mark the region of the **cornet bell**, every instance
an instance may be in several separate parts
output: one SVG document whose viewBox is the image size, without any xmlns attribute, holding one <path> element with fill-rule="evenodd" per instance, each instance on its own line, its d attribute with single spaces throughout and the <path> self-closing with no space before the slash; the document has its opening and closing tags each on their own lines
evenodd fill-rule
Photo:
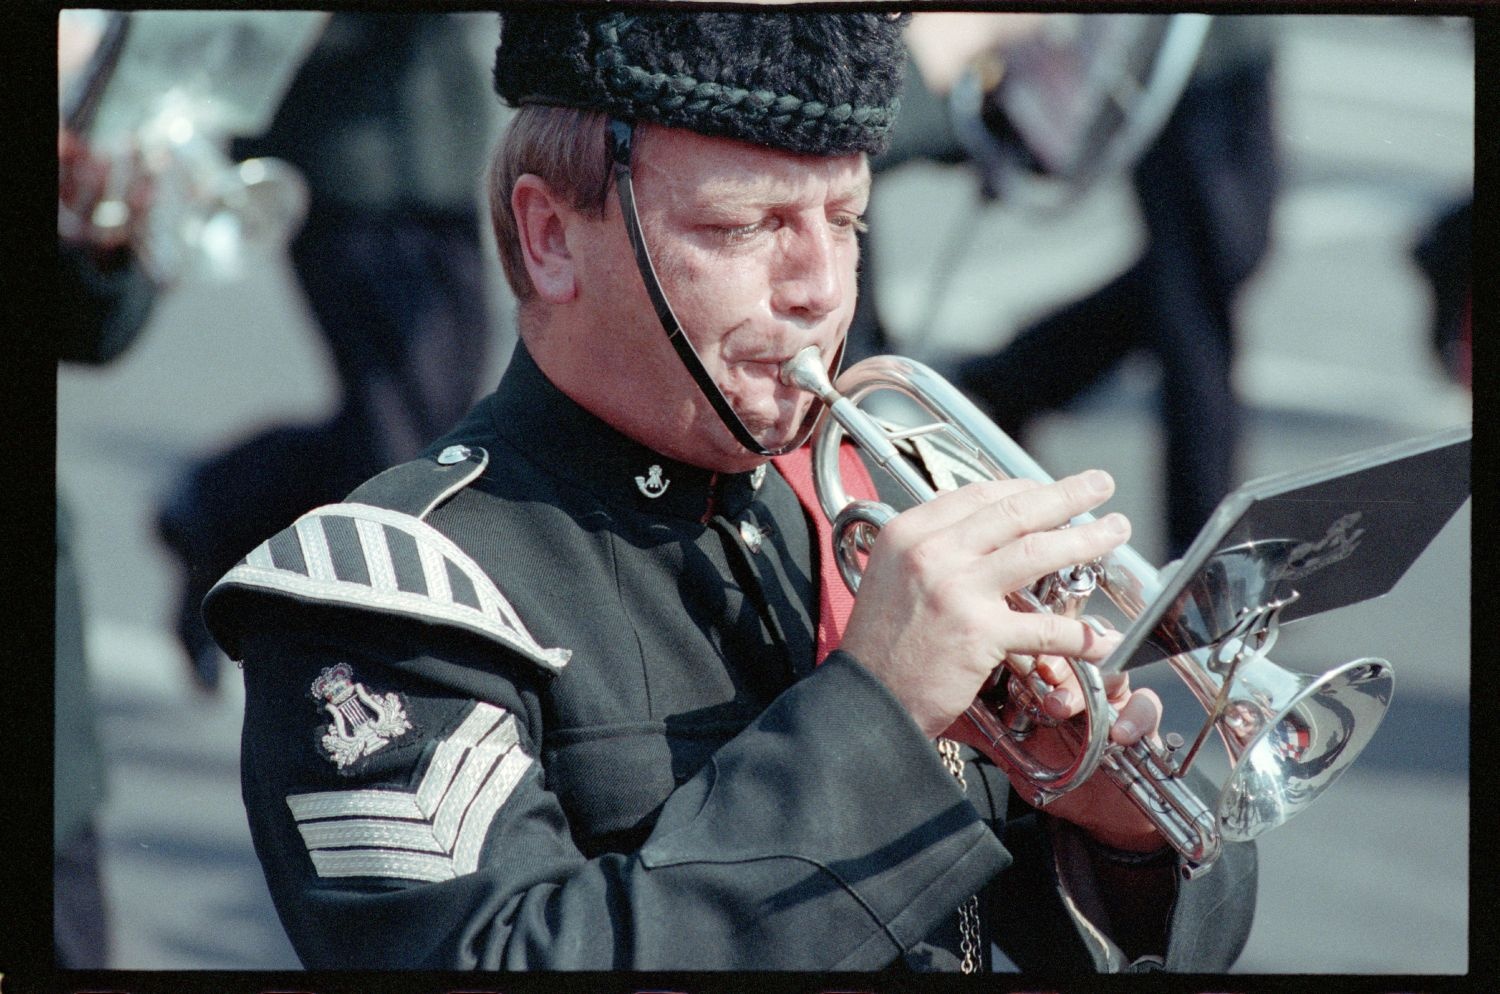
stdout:
<svg viewBox="0 0 1500 994">
<path fill-rule="evenodd" d="M 1220 548 L 1192 572 L 1144 640 L 1166 657 L 1208 712 L 1210 724 L 1217 729 L 1233 764 L 1215 808 L 1223 838 L 1242 842 L 1291 818 L 1331 785 L 1355 759 L 1373 735 L 1391 701 L 1395 674 L 1385 660 L 1359 659 L 1315 676 L 1286 670 L 1267 658 L 1285 612 L 1293 611 L 1302 597 L 1294 584 L 1299 547 L 1294 541 L 1261 539 Z M 1204 734 L 1178 765 L 1190 765 Z"/>
<path fill-rule="evenodd" d="M 1369 658 L 1354 661 L 1318 676 L 1290 672 L 1264 660 L 1236 681 L 1242 687 L 1231 695 L 1231 708 L 1217 725 L 1233 766 L 1217 800 L 1217 816 L 1223 838 L 1232 841 L 1246 841 L 1287 821 L 1314 801 L 1360 754 L 1380 724 L 1392 699 L 1394 672 L 1384 660 Z M 1262 710 L 1245 702 L 1265 700 L 1270 705 Z"/>
</svg>

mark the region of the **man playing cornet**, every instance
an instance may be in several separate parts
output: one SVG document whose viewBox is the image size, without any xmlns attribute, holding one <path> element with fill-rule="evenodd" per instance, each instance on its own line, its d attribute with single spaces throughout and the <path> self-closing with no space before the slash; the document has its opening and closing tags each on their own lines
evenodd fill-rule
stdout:
<svg viewBox="0 0 1500 994">
<path fill-rule="evenodd" d="M 805 496 L 804 434 L 813 397 L 782 381 L 781 364 L 809 344 L 833 362 L 855 308 L 857 240 L 870 190 L 866 157 L 884 144 L 900 79 L 902 20 L 883 14 L 650 13 L 563 7 L 507 11 L 494 75 L 501 97 L 520 108 L 494 158 L 491 204 L 504 267 L 520 302 L 520 347 L 498 390 L 418 462 L 395 468 L 266 542 L 224 578 L 206 603 L 209 625 L 245 673 L 244 797 L 271 891 L 297 952 L 309 966 L 523 969 L 988 969 L 992 942 L 1024 969 L 1227 969 L 1247 936 L 1254 892 L 1254 850 L 1231 844 L 1213 872 L 1187 884 L 1153 826 L 1108 782 L 1089 782 L 1041 813 L 1008 810 L 1005 773 L 941 737 L 1010 653 L 1041 657 L 1054 718 L 1076 713 L 1080 695 L 1059 655 L 1101 661 L 1117 642 L 1070 618 L 1009 610 L 1005 595 L 1043 575 L 1111 551 L 1129 535 L 1120 515 L 1064 530 L 1057 527 L 1108 499 L 1113 483 L 1097 471 L 1043 486 L 1011 481 L 971 485 L 903 512 L 880 535 L 848 618 L 819 567 L 827 555 Z M 1120 677 L 1109 685 L 1118 742 L 1155 734 L 1160 705 Z M 627 218 L 634 211 L 669 313 L 648 289 Z"/>
</svg>

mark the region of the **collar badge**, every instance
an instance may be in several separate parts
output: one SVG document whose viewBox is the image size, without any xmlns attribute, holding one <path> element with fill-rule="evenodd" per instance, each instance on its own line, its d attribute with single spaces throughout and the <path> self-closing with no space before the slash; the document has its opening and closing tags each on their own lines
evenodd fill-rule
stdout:
<svg viewBox="0 0 1500 994">
<path fill-rule="evenodd" d="M 745 544 L 753 554 L 759 554 L 766 533 L 752 521 L 746 520 L 741 522 L 739 528 L 741 537 Z"/>
<path fill-rule="evenodd" d="M 753 490 L 759 491 L 764 482 L 767 471 L 767 463 L 762 463 L 755 468 L 751 473 L 749 482 Z"/>
<path fill-rule="evenodd" d="M 412 728 L 397 693 L 375 694 L 353 679 L 352 668 L 345 662 L 323 669 L 311 686 L 312 698 L 321 702 L 332 718 L 321 739 L 321 744 L 340 771 L 362 757 L 377 751 Z"/>
<path fill-rule="evenodd" d="M 664 478 L 662 466 L 654 464 L 648 468 L 646 477 L 635 476 L 635 483 L 642 494 L 651 500 L 661 497 L 669 487 L 670 481 Z"/>
</svg>

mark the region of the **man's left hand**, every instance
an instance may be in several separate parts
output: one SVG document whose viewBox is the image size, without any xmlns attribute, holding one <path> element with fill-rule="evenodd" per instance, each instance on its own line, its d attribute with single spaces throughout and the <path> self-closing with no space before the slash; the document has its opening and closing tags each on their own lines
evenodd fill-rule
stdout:
<svg viewBox="0 0 1500 994">
<path fill-rule="evenodd" d="M 1098 841 L 1119 849 L 1144 852 L 1159 850 L 1168 843 L 1151 821 L 1101 769 L 1078 787 L 1046 804 L 1046 812 L 1078 825 Z M 1148 737 L 1156 741 L 1163 707 L 1157 694 L 1149 689 L 1131 690 L 1127 673 L 1104 674 L 1103 681 L 1108 701 L 1118 714 L 1110 729 L 1111 742 L 1126 747 Z M 1085 698 L 1071 667 L 1062 658 L 1042 656 L 1037 660 L 1037 672 L 1054 690 L 1043 699 L 1042 710 L 1052 719 L 1069 720 L 1083 712 Z M 1060 729 L 1038 725 L 1025 747 L 1038 761 L 1054 768 L 1070 764 L 1078 749 L 1073 738 Z"/>
</svg>

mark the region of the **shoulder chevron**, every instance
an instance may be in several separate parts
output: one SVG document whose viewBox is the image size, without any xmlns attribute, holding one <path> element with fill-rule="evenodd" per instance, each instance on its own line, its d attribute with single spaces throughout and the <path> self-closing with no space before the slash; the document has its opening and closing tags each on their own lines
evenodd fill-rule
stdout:
<svg viewBox="0 0 1500 994">
<path fill-rule="evenodd" d="M 544 648 L 531 635 L 502 592 L 470 556 L 434 527 L 411 515 L 361 503 L 339 503 L 315 509 L 256 548 L 221 579 L 215 587 L 239 587 L 289 595 L 302 599 L 398 614 L 466 629 L 493 639 L 555 673 L 562 669 L 572 653 L 565 648 Z"/>
</svg>

